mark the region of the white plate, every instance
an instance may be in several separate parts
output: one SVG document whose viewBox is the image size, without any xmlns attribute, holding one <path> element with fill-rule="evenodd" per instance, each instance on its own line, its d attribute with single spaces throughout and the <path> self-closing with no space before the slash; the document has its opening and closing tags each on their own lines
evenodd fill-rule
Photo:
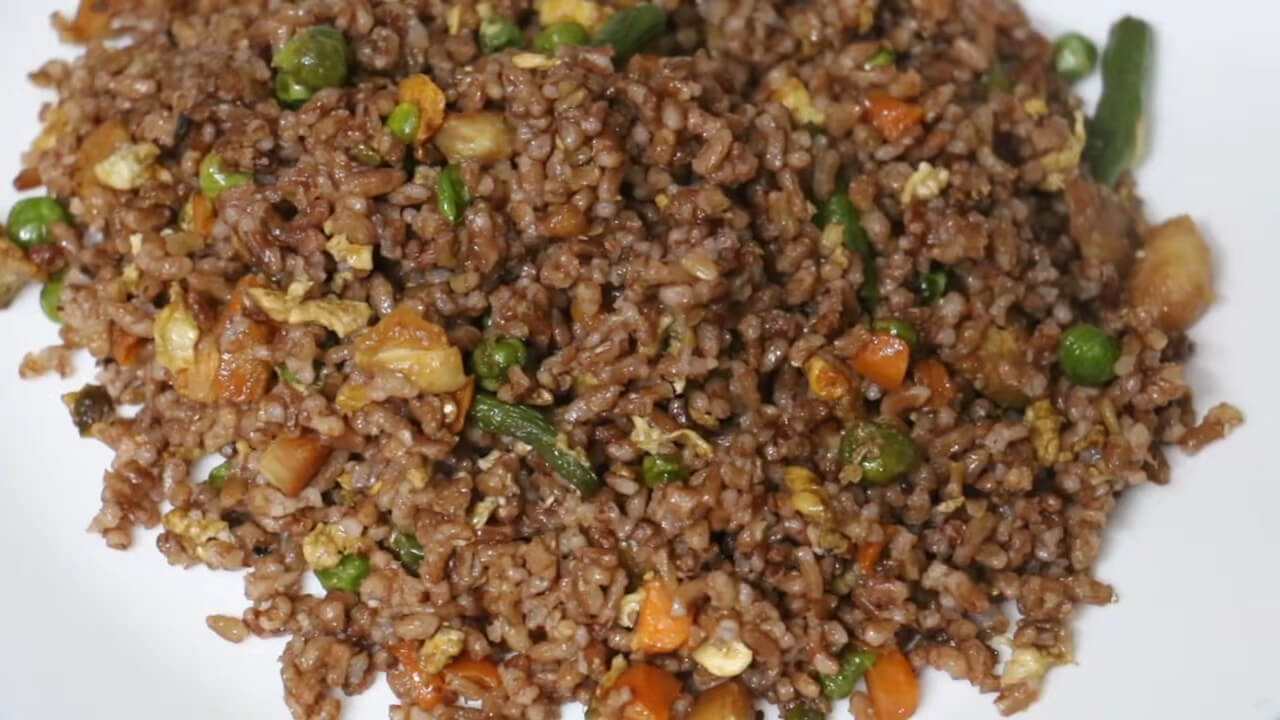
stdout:
<svg viewBox="0 0 1280 720">
<path fill-rule="evenodd" d="M 1027 720 L 1102 718 L 1273 720 L 1280 718 L 1280 632 L 1276 554 L 1280 549 L 1280 485 L 1276 462 L 1279 344 L 1272 338 L 1280 299 L 1280 186 L 1277 182 L 1280 52 L 1275 35 L 1280 5 L 1249 0 L 1129 0 L 1127 11 L 1152 20 L 1160 33 L 1151 153 L 1140 174 L 1151 217 L 1190 212 L 1208 232 L 1216 252 L 1220 301 L 1193 333 L 1200 348 L 1190 366 L 1201 409 L 1226 398 L 1243 407 L 1249 421 L 1237 434 L 1191 461 L 1175 455 L 1172 486 L 1141 488 L 1126 497 L 1110 529 L 1098 576 L 1118 586 L 1119 604 L 1084 611 L 1078 625 L 1077 665 L 1055 671 Z M 39 312 L 34 290 L 0 316 L 1 454 L 4 493 L 0 502 L 0 639 L 0 720 L 95 718 L 101 720 L 212 720 L 289 717 L 281 701 L 277 642 L 226 643 L 204 627 L 209 613 L 239 613 L 244 603 L 239 575 L 175 571 L 153 550 L 154 535 L 140 538 L 134 552 L 114 553 L 84 530 L 96 510 L 107 450 L 77 437 L 57 396 L 81 382 L 19 382 L 16 371 L 24 351 L 55 342 L 55 329 Z M 28 86 L 25 76 L 46 58 L 62 53 L 47 22 L 52 5 L 71 9 L 73 0 L 46 3 L 5 0 L 0 13 L 0 90 L 8 108 L 0 116 L 0 179 L 16 174 L 19 153 L 38 132 L 37 107 L 49 98 Z M 1080 29 L 1100 41 L 1119 10 L 1108 0 L 1028 0 L 1031 13 L 1045 30 Z M 937 673 L 926 675 L 920 720 L 996 718 L 990 699 Z M 380 681 L 374 691 L 349 704 L 348 718 L 383 718 L 391 695 Z M 0 193 L 0 209 L 16 199 L 6 182 Z"/>
</svg>

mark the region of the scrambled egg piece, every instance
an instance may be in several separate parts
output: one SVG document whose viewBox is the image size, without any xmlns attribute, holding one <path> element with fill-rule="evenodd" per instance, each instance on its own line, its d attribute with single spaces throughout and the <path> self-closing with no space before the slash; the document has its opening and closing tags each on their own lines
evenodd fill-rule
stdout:
<svg viewBox="0 0 1280 720">
<path fill-rule="evenodd" d="M 555 23 L 572 21 L 580 24 L 588 30 L 595 30 L 607 19 L 608 15 L 602 6 L 592 0 L 539 0 L 537 4 L 540 22 L 545 28 Z"/>
<path fill-rule="evenodd" d="M 277 322 L 292 324 L 316 323 L 328 328 L 343 337 L 366 327 L 373 314 L 372 308 L 365 302 L 346 300 L 333 296 L 312 300 L 301 300 L 311 285 L 307 282 L 295 282 L 284 292 L 263 288 L 250 288 L 247 293 L 267 315 Z"/>
<path fill-rule="evenodd" d="M 1066 186 L 1067 175 L 1079 165 L 1087 140 L 1085 120 L 1083 113 L 1076 111 L 1072 136 L 1063 147 L 1042 157 L 1040 162 L 1047 174 L 1039 185 L 1040 189 L 1050 192 L 1062 191 Z"/>
<path fill-rule="evenodd" d="M 337 566 L 344 555 L 355 553 L 362 549 L 363 543 L 362 537 L 349 535 L 339 524 L 321 523 L 312 530 L 303 541 L 303 551 L 304 559 L 313 570 L 326 570 Z"/>
<path fill-rule="evenodd" d="M 637 621 L 644 598 L 644 591 L 641 589 L 623 596 L 619 600 L 618 622 L 622 627 L 629 628 L 633 628 Z"/>
<path fill-rule="evenodd" d="M 651 424 L 647 419 L 639 416 L 631 416 L 633 428 L 629 439 L 638 447 L 646 452 L 653 454 L 663 453 L 662 444 L 667 441 L 678 439 L 685 439 L 697 453 L 705 457 L 711 457 L 714 453 L 712 446 L 703 438 L 692 430 L 684 428 L 668 433 L 664 433 Z"/>
<path fill-rule="evenodd" d="M 1000 679 L 1001 686 L 1006 687 L 1026 683 L 1038 687 L 1046 674 L 1052 667 L 1070 662 L 1070 658 L 1061 658 L 1040 651 L 1034 648 L 1022 647 L 1017 647 L 1003 669 Z"/>
<path fill-rule="evenodd" d="M 96 164 L 93 169 L 94 175 L 100 183 L 113 189 L 124 191 L 133 190 L 142 186 L 150 176 L 154 162 L 161 152 L 160 147 L 148 142 L 123 146 L 105 159 Z"/>
<path fill-rule="evenodd" d="M 425 671 L 430 674 L 438 673 L 463 651 L 465 639 L 465 634 L 461 631 L 453 628 L 443 627 L 424 643 L 420 653 L 420 659 Z"/>
<path fill-rule="evenodd" d="M 8 307 L 24 287 L 41 276 L 41 271 L 38 266 L 28 260 L 24 251 L 8 239 L 0 237 L 0 309 Z"/>
<path fill-rule="evenodd" d="M 1042 117 L 1048 114 L 1049 110 L 1047 103 L 1043 98 L 1030 98 L 1023 103 L 1023 109 L 1029 115 L 1034 118 Z"/>
<path fill-rule="evenodd" d="M 538 53 L 519 53 L 512 57 L 512 63 L 517 67 L 523 69 L 542 69 L 556 66 L 560 62 L 555 58 Z"/>
<path fill-rule="evenodd" d="M 914 174 L 909 178 L 904 186 L 901 197 L 901 203 L 905 206 L 910 204 L 915 200 L 929 201 L 937 197 L 949 186 L 950 174 L 946 168 L 935 168 L 930 162 L 921 162 Z"/>
<path fill-rule="evenodd" d="M 820 356 L 814 356 L 804 366 L 810 389 L 817 397 L 825 401 L 834 402 L 844 398 L 850 390 L 850 381 L 842 374 L 827 360 Z"/>
<path fill-rule="evenodd" d="M 1025 412 L 1025 420 L 1029 427 L 1034 450 L 1041 465 L 1048 467 L 1058 460 L 1061 447 L 1060 430 L 1064 420 L 1055 409 L 1051 400 L 1043 399 L 1030 405 Z"/>
<path fill-rule="evenodd" d="M 153 322 L 153 335 L 155 340 L 156 356 L 158 362 L 172 373 L 192 368 L 195 364 L 196 353 L 195 349 L 201 333 L 195 318 L 185 301 L 185 295 L 181 287 L 175 283 L 170 288 L 168 305 L 158 313 Z"/>
<path fill-rule="evenodd" d="M 448 33 L 451 35 L 457 35 L 461 30 L 462 15 L 463 9 L 461 5 L 452 5 L 448 11 L 446 16 Z"/>
<path fill-rule="evenodd" d="M 473 528 L 478 529 L 486 525 L 492 515 L 502 504 L 502 498 L 494 496 L 487 496 L 478 502 L 471 512 L 469 519 L 469 523 Z"/>
<path fill-rule="evenodd" d="M 789 110 L 795 122 L 802 125 L 811 124 L 820 126 L 825 123 L 825 113 L 814 106 L 810 92 L 804 84 L 797 78 L 789 76 L 772 92 L 772 98 Z"/>
<path fill-rule="evenodd" d="M 343 263 L 355 270 L 371 270 L 373 266 L 373 246 L 363 245 L 350 242 L 345 234 L 339 234 L 330 238 L 326 243 L 326 249 L 338 262 Z"/>
<path fill-rule="evenodd" d="M 713 637 L 695 650 L 692 654 L 693 659 L 708 672 L 717 677 L 726 678 L 736 677 L 746 670 L 753 660 L 753 651 L 738 638 L 728 639 Z"/>
<path fill-rule="evenodd" d="M 204 518 L 199 512 L 191 512 L 179 509 L 174 509 L 164 515 L 163 522 L 165 529 L 179 539 L 185 550 L 206 562 L 208 558 L 207 544 L 214 540 L 230 543 L 235 542 L 228 523 L 219 519 Z"/>
</svg>

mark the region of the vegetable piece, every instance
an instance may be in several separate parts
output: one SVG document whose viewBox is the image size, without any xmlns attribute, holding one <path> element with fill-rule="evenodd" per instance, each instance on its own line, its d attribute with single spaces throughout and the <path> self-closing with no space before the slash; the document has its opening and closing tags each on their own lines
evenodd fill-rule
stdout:
<svg viewBox="0 0 1280 720">
<path fill-rule="evenodd" d="M 341 32 L 332 26 L 319 25 L 300 30 L 274 55 L 271 66 L 277 70 L 276 90 L 278 99 L 287 103 L 297 103 L 304 102 L 317 92 L 325 88 L 340 86 L 346 82 L 349 71 L 350 53 L 346 39 Z"/>
<path fill-rule="evenodd" d="M 858 254 L 862 260 L 864 280 L 863 284 L 859 289 L 859 297 L 865 309 L 870 309 L 877 303 L 879 295 L 877 270 L 874 251 L 867 234 L 862 224 L 860 215 L 845 191 L 839 191 L 832 196 L 814 218 L 814 223 L 824 228 L 837 225 L 843 228 L 843 241 L 845 248 Z"/>
<path fill-rule="evenodd" d="M 910 346 L 906 340 L 886 333 L 877 333 L 871 336 L 870 341 L 859 350 L 851 363 L 858 373 L 887 390 L 896 390 L 902 386 L 910 363 L 911 351 Z"/>
<path fill-rule="evenodd" d="M 451 345 L 443 328 L 426 320 L 409 305 L 401 305 L 354 341 L 354 363 L 367 372 L 388 371 L 400 374 L 425 393 L 449 393 L 463 388 L 467 382 L 460 350 Z"/>
<path fill-rule="evenodd" d="M 847 464 L 856 460 L 861 466 L 861 480 L 869 485 L 882 486 L 913 470 L 919 462 L 919 453 L 911 438 L 889 426 L 872 422 L 864 422 L 847 431 L 842 439 L 839 454 L 840 461 Z"/>
<path fill-rule="evenodd" d="M 50 230 L 54 224 L 70 222 L 70 218 L 66 211 L 58 201 L 49 197 L 36 197 L 20 200 L 11 208 L 7 221 L 7 228 L 10 237 L 15 244 L 24 250 L 30 250 L 33 246 L 48 243 L 51 239 Z"/>
<path fill-rule="evenodd" d="M 943 297 L 949 289 L 950 278 L 946 270 L 936 269 L 917 276 L 914 283 L 914 289 L 919 296 L 922 304 L 931 305 Z"/>
<path fill-rule="evenodd" d="M 1120 356 L 1121 349 L 1119 343 L 1104 331 L 1093 324 L 1081 323 L 1064 332 L 1059 341 L 1058 352 L 1059 361 L 1064 372 L 1073 383 L 1086 386 L 1099 387 L 1108 383 L 1114 376 L 1114 366 Z"/>
<path fill-rule="evenodd" d="M 634 633 L 633 642 L 635 648 L 652 654 L 672 652 L 679 648 L 688 640 L 693 621 L 692 615 L 687 612 L 681 615 L 673 615 L 673 609 L 675 600 L 673 587 L 665 581 L 654 578 L 645 582 L 643 590 L 644 594 Z"/>
<path fill-rule="evenodd" d="M 1091 40 L 1079 33 L 1073 32 L 1062 35 L 1054 44 L 1051 59 L 1052 68 L 1067 81 L 1076 82 L 1086 77 L 1095 70 L 1098 59 L 1098 49 Z"/>
<path fill-rule="evenodd" d="M 1112 187 L 1136 161 L 1141 151 L 1144 120 L 1145 87 L 1151 70 L 1154 41 L 1152 28 L 1144 21 L 1126 16 L 1112 27 L 1102 61 L 1103 91 L 1094 117 L 1089 126 L 1084 157 L 1097 181 Z"/>
<path fill-rule="evenodd" d="M 271 441 L 259 460 L 259 470 L 268 482 L 289 497 L 296 497 L 307 486 L 328 458 L 331 450 L 316 435 L 305 434 L 296 437 L 280 436 Z"/>
<path fill-rule="evenodd" d="M 506 382 L 509 369 L 523 365 L 527 360 L 527 348 L 519 338 L 485 338 L 472 352 L 472 366 L 481 387 L 489 391 L 495 391 Z"/>
<path fill-rule="evenodd" d="M 810 390 L 816 397 L 829 402 L 836 402 L 848 395 L 850 388 L 850 381 L 830 362 L 818 354 L 805 363 L 805 370 Z"/>
<path fill-rule="evenodd" d="M 677 456 L 666 454 L 648 454 L 642 461 L 642 475 L 644 482 L 648 487 L 653 488 L 670 483 L 683 482 L 689 478 L 689 472 Z"/>
<path fill-rule="evenodd" d="M 919 334 L 915 327 L 909 322 L 895 318 L 876 320 L 871 327 L 878 333 L 887 334 L 905 341 L 911 350 L 915 350 L 919 344 Z"/>
<path fill-rule="evenodd" d="M 426 74 L 417 73 L 404 78 L 398 86 L 398 103 L 415 105 L 420 111 L 420 120 L 414 143 L 421 144 L 438 132 L 445 120 L 447 99 L 442 89 Z"/>
<path fill-rule="evenodd" d="M 692 658 L 709 673 L 717 677 L 730 678 L 740 675 L 750 666 L 754 658 L 753 651 L 741 640 L 737 638 L 728 639 L 717 636 L 713 637 L 701 645 L 691 654 Z"/>
<path fill-rule="evenodd" d="M 868 671 L 876 661 L 875 653 L 851 648 L 844 653 L 841 658 L 839 671 L 832 675 L 824 675 L 819 678 L 819 683 L 825 696 L 831 700 L 840 700 L 851 695 L 856 684 Z"/>
<path fill-rule="evenodd" d="M 421 127 L 422 111 L 415 103 L 401 103 L 392 110 L 385 123 L 388 130 L 395 139 L 406 144 L 413 142 L 416 138 Z"/>
<path fill-rule="evenodd" d="M 785 714 L 785 720 L 825 720 L 826 714 L 807 706 L 801 705 L 793 708 Z"/>
<path fill-rule="evenodd" d="M 371 146 L 365 143 L 361 143 L 354 146 L 348 150 L 348 156 L 363 165 L 369 167 L 375 167 L 383 164 L 383 159 L 377 150 Z M 419 125 L 421 128 L 421 119 L 419 116 Z"/>
<path fill-rule="evenodd" d="M 490 54 L 509 48 L 523 46 L 524 38 L 519 26 L 510 20 L 497 15 L 491 15 L 482 21 L 478 34 L 480 48 L 483 53 Z"/>
<path fill-rule="evenodd" d="M 630 690 L 632 698 L 622 710 L 621 716 L 628 720 L 642 718 L 646 720 L 671 720 L 672 708 L 682 689 L 682 684 L 675 676 L 657 667 L 644 663 L 637 663 L 629 666 L 620 674 L 607 691 L 613 693 L 625 688 Z"/>
<path fill-rule="evenodd" d="M 913 715 L 919 705 L 919 683 L 911 663 L 899 650 L 893 649 L 881 655 L 867 673 L 868 692 L 877 720 L 905 720 Z"/>
<path fill-rule="evenodd" d="M 868 71 L 887 67 L 895 64 L 897 60 L 897 53 L 893 48 L 885 47 L 878 51 L 864 62 L 863 69 Z"/>
<path fill-rule="evenodd" d="M 446 677 L 458 677 L 490 690 L 497 688 L 502 684 L 497 664 L 487 659 L 480 659 L 464 658 L 455 661 L 444 668 L 443 672 Z"/>
<path fill-rule="evenodd" d="M 316 570 L 315 574 L 326 591 L 338 591 L 357 592 L 370 570 L 368 558 L 362 554 L 350 554 L 342 557 L 338 564 L 334 567 L 322 570 Z"/>
<path fill-rule="evenodd" d="M 573 451 L 561 445 L 554 427 L 535 411 L 530 408 L 508 404 L 488 394 L 476 394 L 469 416 L 477 428 L 529 444 L 550 467 L 585 496 L 593 495 L 601 486 L 601 481 L 592 468 Z"/>
<path fill-rule="evenodd" d="M 472 160 L 483 163 L 492 163 L 510 158 L 514 151 L 513 133 L 501 113 L 490 111 L 473 111 L 447 115 L 433 140 L 450 162 L 456 164 L 466 160 Z"/>
<path fill-rule="evenodd" d="M 103 386 L 95 385 L 86 385 L 79 391 L 63 395 L 62 400 L 69 411 L 74 424 L 82 437 L 87 437 L 93 435 L 93 427 L 97 424 L 114 418 L 116 414 L 114 402 Z"/>
<path fill-rule="evenodd" d="M 874 574 L 876 566 L 884 549 L 885 544 L 878 542 L 869 542 L 859 546 L 855 563 L 860 571 L 865 575 L 870 575 Z"/>
<path fill-rule="evenodd" d="M 421 563 L 424 557 L 424 549 L 414 534 L 405 532 L 397 532 L 391 537 L 390 547 L 402 564 L 411 575 L 417 577 Z"/>
<path fill-rule="evenodd" d="M 744 684 L 738 681 L 730 681 L 716 686 L 702 693 L 695 701 L 685 720 L 755 720 L 754 699 L 751 693 Z"/>
<path fill-rule="evenodd" d="M 916 382 L 930 388 L 931 394 L 929 400 L 929 407 L 945 407 L 951 405 L 957 394 L 956 387 L 946 366 L 939 360 L 935 358 L 929 358 L 916 364 L 915 369 Z"/>
<path fill-rule="evenodd" d="M 585 45 L 589 40 L 589 35 L 586 29 L 579 23 L 572 21 L 565 21 L 552 24 L 544 29 L 535 39 L 534 46 L 537 51 L 549 55 L 554 55 L 557 48 L 562 45 L 575 46 Z"/>
<path fill-rule="evenodd" d="M 476 383 L 475 376 L 470 376 L 463 387 L 454 393 L 455 404 L 455 414 L 450 418 L 446 416 L 449 421 L 449 431 L 456 434 L 461 432 L 465 426 L 466 420 L 472 406 L 476 393 Z"/>
<path fill-rule="evenodd" d="M 645 45 L 665 33 L 668 18 L 665 10 L 660 6 L 650 3 L 641 3 L 614 14 L 597 32 L 591 43 L 600 46 L 611 46 L 614 51 L 614 61 L 616 65 L 625 64 L 628 59 Z"/>
<path fill-rule="evenodd" d="M 42 268 L 30 260 L 24 250 L 3 235 L 3 229 L 0 227 L 0 309 L 7 308 L 27 285 L 43 276 Z"/>
<path fill-rule="evenodd" d="M 211 152 L 202 159 L 199 168 L 199 183 L 202 194 L 208 199 L 214 200 L 226 190 L 254 181 L 251 173 L 231 172 L 224 169 L 222 156 L 215 152 Z"/>
<path fill-rule="evenodd" d="M 419 709 L 428 712 L 453 699 L 440 675 L 427 672 L 419 661 L 416 644 L 410 640 L 391 645 L 388 649 L 401 665 L 399 676 L 402 682 L 398 683 L 408 697 L 402 698 L 412 703 Z"/>
<path fill-rule="evenodd" d="M 218 465 L 209 472 L 206 482 L 212 488 L 216 490 L 220 490 L 225 486 L 233 467 L 232 461 L 228 460 Z"/>
<path fill-rule="evenodd" d="M 438 174 L 437 191 L 438 208 L 441 214 L 452 223 L 456 225 L 462 218 L 463 213 L 470 202 L 470 195 L 468 189 L 459 169 L 455 166 L 448 166 Z"/>
<path fill-rule="evenodd" d="M 66 270 L 65 268 L 52 275 L 41 289 L 40 298 L 40 304 L 44 313 L 52 322 L 61 324 L 63 322 L 60 312 L 61 299 L 65 285 Z"/>
<path fill-rule="evenodd" d="M 1144 246 L 1130 277 L 1129 299 L 1134 306 L 1147 309 L 1151 313 L 1156 325 L 1166 332 L 1179 333 L 1189 328 L 1202 316 L 1214 298 L 1212 256 L 1208 246 L 1194 221 L 1186 216 L 1180 216 L 1150 230 L 1144 240 Z"/>
<path fill-rule="evenodd" d="M 904 101 L 880 91 L 873 91 L 867 95 L 867 104 L 870 122 L 888 142 L 897 142 L 921 125 L 925 117 L 925 110 L 922 106 Z"/>
</svg>

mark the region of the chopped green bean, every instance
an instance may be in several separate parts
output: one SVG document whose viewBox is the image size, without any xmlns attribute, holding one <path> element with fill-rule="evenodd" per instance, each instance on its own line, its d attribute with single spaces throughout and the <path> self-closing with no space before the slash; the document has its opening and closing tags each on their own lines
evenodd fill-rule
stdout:
<svg viewBox="0 0 1280 720">
<path fill-rule="evenodd" d="M 832 196 L 814 218 L 816 224 L 824 228 L 833 223 L 843 227 L 843 239 L 845 247 L 849 250 L 855 252 L 862 258 L 864 281 L 859 290 L 859 297 L 865 310 L 869 312 L 879 301 L 878 274 L 874 252 L 868 236 L 862 224 L 860 215 L 845 191 L 841 190 Z"/>
<path fill-rule="evenodd" d="M 437 192 L 438 208 L 441 214 L 453 224 L 457 224 L 462 218 L 463 214 L 471 199 L 468 189 L 459 169 L 455 166 L 448 166 L 439 173 L 437 185 Z"/>
<path fill-rule="evenodd" d="M 946 269 L 933 269 L 916 277 L 913 284 L 916 292 L 920 297 L 922 304 L 929 305 L 935 303 L 945 295 L 949 289 L 950 284 L 950 277 Z"/>
<path fill-rule="evenodd" d="M 199 167 L 199 182 L 202 194 L 211 199 L 215 199 L 227 190 L 253 181 L 253 176 L 249 173 L 227 171 L 223 166 L 223 160 L 217 152 L 210 152 L 204 157 Z"/>
<path fill-rule="evenodd" d="M 508 371 L 513 367 L 524 365 L 527 360 L 527 348 L 521 340 L 514 338 L 486 338 L 472 352 L 472 366 L 481 387 L 486 390 L 495 391 L 507 380 Z"/>
<path fill-rule="evenodd" d="M 231 460 L 227 460 L 217 466 L 210 471 L 207 477 L 207 483 L 212 489 L 221 490 L 226 484 L 233 467 Z"/>
<path fill-rule="evenodd" d="M 614 48 L 614 62 L 619 65 L 623 64 L 645 45 L 665 33 L 668 18 L 666 11 L 662 7 L 649 3 L 641 3 L 615 13 L 596 34 L 592 41 L 593 45 L 608 46 Z"/>
<path fill-rule="evenodd" d="M 585 45 L 589 40 L 589 35 L 587 31 L 581 24 L 571 21 L 565 21 L 552 24 L 543 30 L 537 37 L 534 44 L 535 49 L 543 54 L 554 55 L 557 48 L 562 45 L 577 46 Z"/>
<path fill-rule="evenodd" d="M 409 102 L 397 105 L 388 117 L 385 124 L 388 130 L 395 139 L 402 143 L 408 144 L 414 141 L 421 125 L 422 111 L 418 105 Z"/>
<path fill-rule="evenodd" d="M 908 322 L 897 319 L 883 319 L 873 322 L 872 329 L 877 332 L 891 335 L 905 341 L 912 350 L 916 349 L 919 343 L 919 334 L 915 327 Z"/>
<path fill-rule="evenodd" d="M 423 547 L 414 534 L 405 532 L 396 532 L 392 537 L 390 543 L 391 548 L 407 571 L 417 578 L 421 563 L 424 557 Z"/>
<path fill-rule="evenodd" d="M 824 695 L 831 700 L 839 700 L 850 696 L 859 680 L 867 673 L 875 662 L 876 658 L 875 654 L 868 651 L 850 649 L 844 653 L 841 659 L 839 671 L 832 675 L 820 676 L 819 681 Z"/>
<path fill-rule="evenodd" d="M 360 554 L 343 555 L 337 566 L 323 570 L 316 570 L 315 574 L 326 591 L 331 592 L 337 590 L 356 593 L 370 571 L 370 566 L 367 556 Z"/>
<path fill-rule="evenodd" d="M 20 200 L 12 207 L 7 220 L 8 233 L 13 242 L 24 250 L 30 250 L 33 246 L 48 243 L 51 239 L 51 227 L 58 223 L 70 223 L 70 218 L 63 206 L 56 200 L 50 197 L 34 197 Z"/>
<path fill-rule="evenodd" d="M 865 61 L 863 65 L 864 70 L 868 71 L 890 66 L 896 63 L 897 59 L 897 53 L 891 48 L 886 47 L 881 49 Z"/>
<path fill-rule="evenodd" d="M 66 270 L 65 268 L 51 276 L 41 289 L 40 298 L 41 307 L 46 316 L 52 321 L 59 324 L 63 322 L 60 312 L 61 299 L 65 285 Z"/>
<path fill-rule="evenodd" d="M 478 34 L 480 48 L 483 53 L 490 54 L 509 48 L 522 46 L 524 42 L 524 37 L 520 27 L 510 20 L 496 15 L 492 15 L 482 21 Z"/>
<path fill-rule="evenodd" d="M 1126 17 L 1113 25 L 1102 60 L 1103 91 L 1093 119 L 1089 124 L 1084 157 L 1095 179 L 1112 187 L 1140 156 L 1144 124 L 1144 96 L 1152 62 L 1154 39 L 1152 28 L 1142 20 Z"/>
<path fill-rule="evenodd" d="M 283 102 L 294 104 L 304 102 L 321 89 L 343 85 L 349 73 L 350 53 L 346 39 L 340 31 L 331 26 L 317 25 L 297 32 L 272 58 L 272 67 L 277 70 L 276 87 L 277 97 Z"/>
<path fill-rule="evenodd" d="M 1072 32 L 1061 36 L 1054 44 L 1051 62 L 1055 71 L 1067 81 L 1076 82 L 1088 76 L 1096 67 L 1098 59 L 1098 51 L 1096 45 L 1086 37 L 1079 33 Z"/>
<path fill-rule="evenodd" d="M 675 482 L 682 482 L 688 479 L 690 473 L 677 456 L 666 454 L 650 454 L 645 456 L 642 462 L 642 476 L 645 484 L 651 488 Z"/>
<path fill-rule="evenodd" d="M 1107 384 L 1114 378 L 1114 367 L 1120 356 L 1121 350 L 1119 343 L 1099 327 L 1091 324 L 1083 323 L 1074 326 L 1064 333 L 1059 342 L 1058 354 L 1061 367 L 1070 380 L 1077 385 L 1097 387 Z"/>
<path fill-rule="evenodd" d="M 914 469 L 919 464 L 919 452 L 911 438 L 889 426 L 872 422 L 864 422 L 845 432 L 838 450 L 838 459 L 843 465 L 857 461 L 861 468 L 861 481 L 873 486 L 886 485 Z"/>
<path fill-rule="evenodd" d="M 554 427 L 533 409 L 506 403 L 488 394 L 478 393 L 475 398 L 470 413 L 471 422 L 480 429 L 514 439 L 530 446 L 564 479 L 586 496 L 594 494 L 601 487 L 601 481 L 592 468 L 573 451 L 563 446 Z"/>
</svg>

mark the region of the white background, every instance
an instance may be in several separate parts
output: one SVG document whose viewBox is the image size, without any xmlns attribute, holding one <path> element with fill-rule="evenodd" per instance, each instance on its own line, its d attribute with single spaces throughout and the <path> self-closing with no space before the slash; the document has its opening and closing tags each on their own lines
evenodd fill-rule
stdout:
<svg viewBox="0 0 1280 720">
<path fill-rule="evenodd" d="M 1275 28 L 1280 24 L 1280 4 L 1255 0 L 1131 0 L 1124 6 L 1104 0 L 1027 0 L 1032 16 L 1049 32 L 1078 29 L 1101 41 L 1111 21 L 1124 10 L 1152 20 L 1160 33 L 1151 153 L 1139 176 L 1153 219 L 1188 211 L 1202 224 L 1215 248 L 1220 302 L 1193 332 L 1200 347 L 1191 367 L 1201 409 L 1226 398 L 1242 406 L 1249 421 L 1236 435 L 1192 460 L 1175 457 L 1173 486 L 1142 488 L 1126 497 L 1109 533 L 1098 576 L 1117 585 L 1119 604 L 1085 611 L 1078 626 L 1077 665 L 1056 670 L 1027 720 L 1122 718 L 1280 720 L 1280 632 L 1277 567 L 1280 539 L 1276 404 L 1280 343 L 1274 339 L 1280 299 L 1280 185 L 1277 181 L 1280 56 Z M 19 382 L 16 371 L 24 351 L 55 342 L 55 328 L 40 314 L 34 287 L 0 318 L 0 479 L 0 619 L 0 720 L 54 719 L 159 720 L 285 719 L 277 661 L 280 642 L 226 643 L 205 628 L 209 613 L 238 614 L 245 604 L 239 575 L 170 569 L 147 536 L 129 553 L 112 552 L 84 530 L 98 506 L 101 473 L 110 456 L 102 445 L 78 438 L 57 395 L 81 384 L 54 380 Z M 46 97 L 28 85 L 24 74 L 60 52 L 47 18 L 51 9 L 75 4 L 1 0 L 0 10 L 0 161 L 0 209 L 10 206 L 19 153 L 38 132 L 37 107 Z M 935 672 L 925 676 L 922 720 L 968 720 L 997 717 L 989 699 Z M 380 680 L 373 691 L 348 706 L 347 718 L 384 718 L 390 695 Z"/>
</svg>

